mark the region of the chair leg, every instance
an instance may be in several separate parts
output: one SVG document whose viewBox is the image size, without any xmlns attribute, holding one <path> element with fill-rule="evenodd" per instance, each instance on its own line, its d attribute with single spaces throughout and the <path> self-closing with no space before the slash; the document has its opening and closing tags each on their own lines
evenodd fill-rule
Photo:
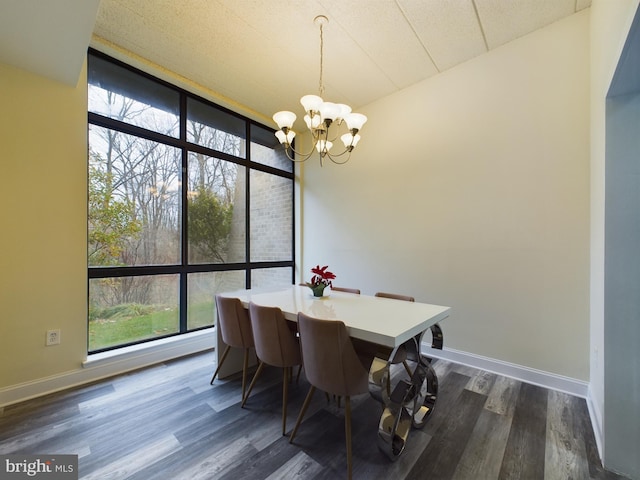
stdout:
<svg viewBox="0 0 640 480">
<path fill-rule="evenodd" d="M 345 433 L 346 441 L 347 459 L 347 463 L 348 479 L 352 479 L 352 459 L 351 436 L 351 415 L 350 396 L 345 396 Z"/>
<path fill-rule="evenodd" d="M 258 368 L 255 373 L 248 390 L 242 401 L 241 406 L 243 408 L 254 386 L 256 381 L 262 370 L 264 366 L 264 362 L 260 362 Z"/>
<path fill-rule="evenodd" d="M 292 377 L 289 373 L 290 367 L 284 367 L 283 370 L 283 394 L 282 403 L 283 401 L 282 410 L 282 435 L 284 436 L 286 433 L 286 423 L 287 407 L 288 387 L 289 377 Z"/>
<path fill-rule="evenodd" d="M 211 379 L 210 384 L 211 385 L 213 384 L 214 380 L 217 375 L 227 356 L 231 348 L 228 344 L 225 349 L 217 367 Z"/>
<path fill-rule="evenodd" d="M 303 364 L 299 365 L 299 367 L 296 379 L 296 384 L 299 384 L 299 380 L 302 368 L 303 368 Z"/>
<path fill-rule="evenodd" d="M 298 428 L 304 416 L 312 398 L 316 388 L 312 385 L 309 390 L 297 419 L 296 423 L 292 432 L 290 436 L 289 443 L 292 443 L 296 434 Z"/>
<path fill-rule="evenodd" d="M 249 349 L 245 347 L 244 352 L 243 370 L 242 385 L 242 398 L 244 399 L 245 395 L 246 385 L 246 376 L 248 368 Z"/>
</svg>

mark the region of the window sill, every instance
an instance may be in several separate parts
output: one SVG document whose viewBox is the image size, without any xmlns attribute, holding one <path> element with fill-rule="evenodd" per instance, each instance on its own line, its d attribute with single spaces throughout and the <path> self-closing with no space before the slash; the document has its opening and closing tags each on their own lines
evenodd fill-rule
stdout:
<svg viewBox="0 0 640 480">
<path fill-rule="evenodd" d="M 178 336 L 170 337 L 99 353 L 88 355 L 86 360 L 82 364 L 84 368 L 90 368 L 101 367 L 106 365 L 127 364 L 126 369 L 137 368 L 195 353 L 211 349 L 215 347 L 215 328 L 211 328 Z"/>
</svg>

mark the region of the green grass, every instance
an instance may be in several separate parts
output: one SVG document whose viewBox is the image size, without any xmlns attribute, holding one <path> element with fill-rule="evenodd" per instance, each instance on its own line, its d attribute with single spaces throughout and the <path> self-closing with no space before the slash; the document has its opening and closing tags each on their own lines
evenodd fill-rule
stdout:
<svg viewBox="0 0 640 480">
<path fill-rule="evenodd" d="M 130 304 L 100 309 L 96 308 L 90 309 L 89 320 L 89 351 L 97 350 L 179 332 L 179 315 L 177 307 L 155 306 Z M 188 328 L 193 329 L 212 324 L 214 316 L 212 300 L 195 304 L 191 304 L 188 313 Z"/>
<path fill-rule="evenodd" d="M 207 301 L 194 304 L 190 302 L 188 309 L 188 328 L 192 329 L 214 324 L 215 315 L 214 300 Z"/>
</svg>

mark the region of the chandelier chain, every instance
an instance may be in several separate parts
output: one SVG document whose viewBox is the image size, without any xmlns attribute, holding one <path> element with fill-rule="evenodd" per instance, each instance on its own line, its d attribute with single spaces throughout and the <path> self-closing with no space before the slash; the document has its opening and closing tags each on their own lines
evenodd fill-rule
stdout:
<svg viewBox="0 0 640 480">
<path fill-rule="evenodd" d="M 320 30 L 320 67 L 319 84 L 319 88 L 320 96 L 324 96 L 323 74 L 323 25 L 321 22 L 319 26 Z"/>
</svg>

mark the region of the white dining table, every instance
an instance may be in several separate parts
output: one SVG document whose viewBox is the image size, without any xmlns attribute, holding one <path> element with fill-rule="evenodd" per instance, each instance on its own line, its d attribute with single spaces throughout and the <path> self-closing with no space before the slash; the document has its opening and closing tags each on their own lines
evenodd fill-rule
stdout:
<svg viewBox="0 0 640 480">
<path fill-rule="evenodd" d="M 323 297 L 314 297 L 308 286 L 294 285 L 282 288 L 238 290 L 223 293 L 219 295 L 238 298 L 246 309 L 251 301 L 257 305 L 277 307 L 281 309 L 286 319 L 295 322 L 299 312 L 318 319 L 344 321 L 351 337 L 372 344 L 386 347 L 384 354 L 375 354 L 369 371 L 369 390 L 372 397 L 384 404 L 378 427 L 378 446 L 392 460 L 396 460 L 404 451 L 411 428 L 422 428 L 432 413 L 437 399 L 438 383 L 436 373 L 431 365 L 431 360 L 421 353 L 422 335 L 430 329 L 433 336 L 432 348 L 442 348 L 443 336 L 439 323 L 449 316 L 451 307 L 335 291 Z M 391 366 L 401 361 L 405 365 L 407 372 L 403 377 L 392 373 Z"/>
<path fill-rule="evenodd" d="M 315 318 L 329 320 L 342 320 L 346 325 L 351 337 L 393 348 L 400 345 L 449 316 L 450 307 L 417 302 L 410 302 L 393 299 L 328 290 L 329 294 L 323 297 L 314 297 L 309 287 L 299 285 L 295 285 L 288 287 L 268 289 L 242 290 L 220 293 L 226 297 L 237 297 L 247 309 L 250 301 L 259 305 L 279 307 L 287 320 L 296 321 L 299 312 Z"/>
</svg>

